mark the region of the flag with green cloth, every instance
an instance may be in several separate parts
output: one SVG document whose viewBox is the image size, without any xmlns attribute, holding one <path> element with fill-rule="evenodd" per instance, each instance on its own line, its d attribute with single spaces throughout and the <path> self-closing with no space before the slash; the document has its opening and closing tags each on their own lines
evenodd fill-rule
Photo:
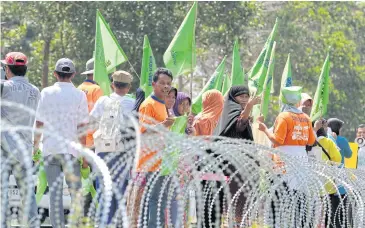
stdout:
<svg viewBox="0 0 365 228">
<path fill-rule="evenodd" d="M 281 85 L 279 98 L 280 102 L 282 99 L 282 91 L 281 93 L 282 88 L 287 87 L 293 86 L 292 85 L 292 74 L 291 65 L 290 54 L 289 52 L 287 59 L 286 64 L 283 71 L 281 81 Z"/>
<path fill-rule="evenodd" d="M 107 74 L 115 71 L 115 67 L 128 60 L 128 59 L 111 30 L 109 26 L 99 11 L 97 9 L 96 18 L 95 46 L 94 57 L 94 80 L 98 83 L 102 90 L 104 95 L 108 95 L 111 93 L 110 80 Z"/>
<path fill-rule="evenodd" d="M 223 93 L 221 94 L 225 96 L 228 91 L 230 90 L 231 86 L 231 80 L 229 76 L 227 75 L 225 75 L 224 78 L 224 80 L 221 92 Z"/>
<path fill-rule="evenodd" d="M 152 83 L 154 74 L 157 68 L 155 60 L 149 40 L 147 36 L 147 35 L 144 36 L 143 51 L 142 62 L 140 80 L 140 87 L 145 93 L 145 97 L 147 97 L 151 94 L 153 90 Z"/>
<path fill-rule="evenodd" d="M 278 23 L 278 19 L 277 18 L 274 26 L 259 56 L 254 64 L 254 65 L 248 73 L 248 79 L 249 79 L 248 83 L 250 90 L 250 91 L 255 92 L 256 95 L 261 95 L 265 81 L 269 64 L 272 49 L 273 43 L 276 37 Z"/>
<path fill-rule="evenodd" d="M 220 92 L 222 87 L 224 74 L 225 69 L 225 65 L 226 57 L 228 56 L 224 56 L 223 60 L 221 62 L 218 66 L 215 71 L 197 97 L 195 97 L 192 103 L 192 111 L 195 115 L 196 114 L 200 113 L 202 110 L 202 96 L 205 92 L 214 89 L 218 89 Z"/>
<path fill-rule="evenodd" d="M 234 86 L 240 86 L 244 85 L 244 72 L 242 67 L 241 64 L 239 49 L 238 42 L 236 39 L 235 41 L 232 56 L 232 61 L 231 80 L 231 87 Z"/>
<path fill-rule="evenodd" d="M 272 94 L 273 90 L 273 78 L 274 74 L 275 56 L 275 52 L 276 42 L 274 42 L 271 54 L 269 66 L 269 71 L 268 69 L 267 74 L 263 90 L 263 94 L 261 102 L 261 113 L 264 117 L 266 119 L 269 112 L 270 95 Z"/>
<path fill-rule="evenodd" d="M 46 190 L 47 186 L 47 180 L 46 173 L 44 167 L 44 161 L 42 155 L 42 153 L 40 149 L 38 149 L 34 155 L 33 153 L 33 161 L 35 162 L 39 162 L 39 168 L 37 178 L 36 199 L 36 203 L 39 204 Z"/>
<path fill-rule="evenodd" d="M 169 174 L 174 172 L 177 170 L 179 161 L 179 148 L 175 147 L 173 143 L 166 143 L 167 147 L 164 151 L 164 156 L 162 157 L 161 174 L 163 176 L 169 175 Z M 185 115 L 184 116 L 174 117 L 175 120 L 173 124 L 170 128 L 170 131 L 174 132 L 181 135 L 185 134 L 185 130 L 187 126 L 188 121 L 188 117 L 189 116 Z"/>
<path fill-rule="evenodd" d="M 82 186 L 82 191 L 84 196 L 85 196 L 89 193 L 91 194 L 93 198 L 96 196 L 96 190 L 94 186 L 92 181 L 90 180 L 89 176 L 91 171 L 89 166 L 86 168 L 84 168 L 82 167 L 83 163 L 83 159 L 81 158 L 79 159 L 80 165 L 80 170 Z"/>
<path fill-rule="evenodd" d="M 192 6 L 176 33 L 173 39 L 165 52 L 163 56 L 163 60 L 167 68 L 172 72 L 174 77 L 181 75 L 192 73 L 196 66 L 196 55 L 195 32 L 197 12 L 197 7 L 198 3 L 194 2 L 193 6 Z"/>
<path fill-rule="evenodd" d="M 316 121 L 317 120 L 327 113 L 327 107 L 329 100 L 329 86 L 330 80 L 329 76 L 330 72 L 330 65 L 329 54 L 327 54 L 327 56 L 323 65 L 322 68 L 317 87 L 315 95 L 313 101 L 313 105 L 310 117 L 312 122 Z"/>
</svg>

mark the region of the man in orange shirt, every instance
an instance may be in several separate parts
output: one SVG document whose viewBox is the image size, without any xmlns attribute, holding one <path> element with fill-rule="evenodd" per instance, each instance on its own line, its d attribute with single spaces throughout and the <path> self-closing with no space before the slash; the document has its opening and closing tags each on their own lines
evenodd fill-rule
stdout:
<svg viewBox="0 0 365 228">
<path fill-rule="evenodd" d="M 139 109 L 139 121 L 141 125 L 141 132 L 144 134 L 154 134 L 153 130 L 142 125 L 162 125 L 168 128 L 173 124 L 174 119 L 168 116 L 164 100 L 170 91 L 173 78 L 171 71 L 163 68 L 158 68 L 154 75 L 152 84 L 153 88 L 153 92 L 141 105 Z M 148 213 L 147 217 L 148 228 L 165 227 L 165 211 L 168 191 L 171 186 L 170 182 L 167 187 L 162 190 L 163 184 L 166 176 L 158 176 L 156 181 L 153 186 L 146 186 L 143 190 L 147 192 L 151 187 L 151 194 L 148 203 Z M 146 183 L 150 179 L 154 177 L 154 173 L 160 170 L 162 159 L 156 154 L 161 151 L 156 151 L 156 147 L 151 148 L 147 145 L 145 145 L 140 154 L 137 155 L 138 160 L 137 167 L 137 172 L 141 175 L 146 176 Z M 176 225 L 177 209 L 172 205 L 178 205 L 173 202 L 171 204 L 171 209 L 172 223 Z M 162 200 L 159 202 L 161 191 L 164 191 Z M 157 217 L 159 215 L 160 225 L 157 224 Z M 161 212 L 159 213 L 158 210 L 159 204 Z M 176 200 L 174 196 L 173 201 Z M 145 205 L 145 203 L 140 205 Z"/>
<path fill-rule="evenodd" d="M 82 75 L 86 75 L 86 79 L 83 83 L 79 85 L 78 89 L 83 90 L 81 91 L 85 92 L 88 104 L 88 109 L 89 113 L 90 113 L 94 106 L 94 105 L 99 98 L 103 95 L 103 93 L 99 85 L 93 80 L 94 78 L 94 60 L 93 58 L 89 60 L 88 60 L 86 64 L 86 71 L 80 74 Z M 86 137 L 86 147 L 91 148 L 95 145 L 94 144 L 93 135 L 94 131 L 89 131 Z M 90 193 L 85 197 L 84 211 L 84 215 L 87 216 L 88 211 L 92 201 L 92 197 Z"/>
<path fill-rule="evenodd" d="M 89 60 L 88 60 L 86 64 L 86 71 L 80 74 L 82 75 L 86 75 L 86 79 L 83 83 L 79 85 L 78 89 L 79 89 L 85 92 L 87 98 L 88 104 L 88 109 L 89 113 L 90 113 L 94 106 L 96 102 L 103 94 L 103 93 L 99 85 L 93 80 L 94 78 L 94 60 L 93 58 Z M 94 142 L 93 141 L 93 132 L 89 132 L 86 139 L 86 146 L 90 148 L 93 147 Z"/>
</svg>

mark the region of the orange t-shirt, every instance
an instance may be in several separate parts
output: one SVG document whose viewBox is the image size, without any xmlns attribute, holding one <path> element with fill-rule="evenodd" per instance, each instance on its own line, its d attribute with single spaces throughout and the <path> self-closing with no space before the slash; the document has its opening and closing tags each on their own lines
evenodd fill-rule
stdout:
<svg viewBox="0 0 365 228">
<path fill-rule="evenodd" d="M 299 114 L 288 112 L 283 112 L 278 115 L 275 121 L 274 128 L 274 132 L 275 140 L 279 143 L 284 146 L 298 146 L 313 145 L 315 141 L 315 135 L 313 130 L 311 121 L 307 115 L 303 113 Z M 280 145 L 274 145 L 275 148 Z"/>
<path fill-rule="evenodd" d="M 77 88 L 85 92 L 87 98 L 88 104 L 88 109 L 89 113 L 90 113 L 94 106 L 94 105 L 99 98 L 103 95 L 103 93 L 99 85 L 96 84 L 89 81 L 85 81 Z M 88 147 L 92 147 L 94 143 L 93 136 L 94 131 L 89 131 L 86 137 L 86 146 Z"/>
<path fill-rule="evenodd" d="M 139 109 L 139 115 L 140 113 L 139 122 L 142 124 L 157 124 L 165 121 L 168 116 L 165 104 L 157 98 L 151 95 L 142 103 Z M 147 148 L 143 148 L 139 157 L 137 164 L 137 172 L 145 171 L 152 172 L 157 171 L 160 167 L 162 160 L 158 159 L 154 164 L 149 164 L 148 161 L 154 157 L 158 153 L 155 151 L 151 151 Z M 140 131 L 144 134 L 146 131 L 146 127 L 145 129 L 142 125 Z M 151 121 L 152 118 L 155 122 Z M 147 165 L 149 167 L 143 167 Z"/>
</svg>

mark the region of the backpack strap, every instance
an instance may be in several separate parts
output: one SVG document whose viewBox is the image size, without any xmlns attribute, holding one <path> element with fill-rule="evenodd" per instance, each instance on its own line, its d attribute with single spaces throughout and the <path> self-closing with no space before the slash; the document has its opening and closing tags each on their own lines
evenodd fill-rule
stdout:
<svg viewBox="0 0 365 228">
<path fill-rule="evenodd" d="M 317 141 L 316 142 L 321 148 L 324 154 L 327 156 L 328 160 L 332 160 L 331 159 L 328 152 L 327 152 L 321 144 Z"/>
<path fill-rule="evenodd" d="M 1 83 L 1 98 L 3 94 L 4 83 Z"/>
</svg>

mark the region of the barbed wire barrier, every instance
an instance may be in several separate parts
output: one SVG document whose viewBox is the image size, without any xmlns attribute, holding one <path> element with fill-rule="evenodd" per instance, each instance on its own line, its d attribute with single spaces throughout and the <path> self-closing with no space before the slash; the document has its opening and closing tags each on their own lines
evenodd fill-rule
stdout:
<svg viewBox="0 0 365 228">
<path fill-rule="evenodd" d="M 6 146 L 2 147 L 1 171 L 2 175 L 1 186 L 2 193 L 1 214 L 2 228 L 14 225 L 12 220 L 16 219 L 18 223 L 35 227 L 39 227 L 45 218 L 49 217 L 57 222 L 59 228 L 66 224 L 70 227 L 234 227 L 326 227 L 332 227 L 338 224 L 342 227 L 365 227 L 365 178 L 365 171 L 339 168 L 337 164 L 315 160 L 307 157 L 301 158 L 283 155 L 280 151 L 247 141 L 218 137 L 198 137 L 182 135 L 171 132 L 159 125 L 146 127 L 148 133 L 140 134 L 137 115 L 123 116 L 119 129 L 121 133 L 119 140 L 122 146 L 119 151 L 108 153 L 103 157 L 60 134 L 56 127 L 41 130 L 43 137 L 56 137 L 64 148 L 73 148 L 80 157 L 85 157 L 91 168 L 86 176 L 78 159 L 71 156 L 44 156 L 43 163 L 48 186 L 37 205 L 33 204 L 40 179 L 37 175 L 41 169 L 41 162 L 32 163 L 32 155 L 19 132 L 32 131 L 32 129 L 3 122 L 1 126 L 2 139 L 5 134 L 16 142 L 17 151 L 6 151 Z M 25 111 L 31 115 L 36 115 L 25 107 L 3 101 L 1 106 L 7 106 Z M 340 185 L 346 189 L 347 194 L 340 198 L 327 192 L 332 188 L 337 193 Z M 92 202 L 85 213 L 85 193 L 93 192 Z M 52 166 L 56 163 L 64 168 L 58 175 L 52 177 Z M 339 207 L 333 208 L 333 200 L 339 200 Z M 36 211 L 37 217 L 32 217 L 32 211 Z M 49 184 L 49 179 L 54 179 L 53 184 Z M 80 134 L 88 133 L 86 128 Z M 93 130 L 99 126 L 95 122 Z M 68 209 L 68 216 L 63 216 Z"/>
</svg>

